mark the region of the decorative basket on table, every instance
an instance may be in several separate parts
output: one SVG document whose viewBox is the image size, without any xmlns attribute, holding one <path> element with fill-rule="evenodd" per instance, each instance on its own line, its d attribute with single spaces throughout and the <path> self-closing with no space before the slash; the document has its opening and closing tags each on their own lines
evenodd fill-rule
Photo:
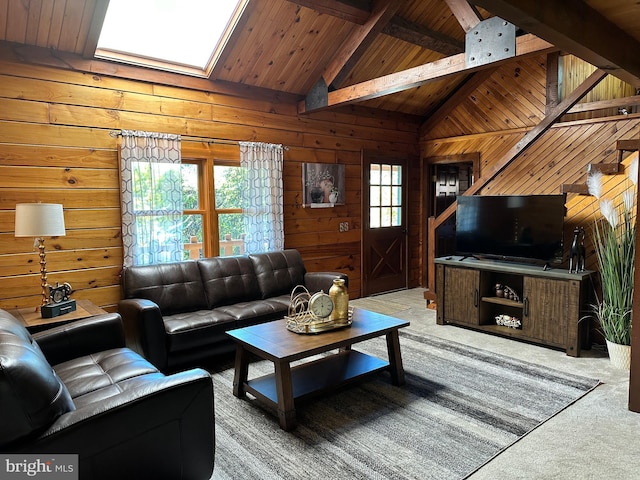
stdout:
<svg viewBox="0 0 640 480">
<path fill-rule="evenodd" d="M 346 318 L 343 311 L 341 316 L 336 316 L 334 300 L 330 296 L 322 291 L 312 294 L 302 285 L 298 285 L 292 290 L 288 314 L 285 318 L 286 322 L 286 328 L 294 333 L 305 334 L 315 334 L 351 326 L 353 317 L 353 307 L 347 306 Z"/>
</svg>

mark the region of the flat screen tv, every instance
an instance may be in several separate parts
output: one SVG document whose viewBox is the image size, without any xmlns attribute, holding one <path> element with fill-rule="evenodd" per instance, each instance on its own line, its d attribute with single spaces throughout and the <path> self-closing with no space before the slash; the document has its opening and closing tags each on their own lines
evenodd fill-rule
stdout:
<svg viewBox="0 0 640 480">
<path fill-rule="evenodd" d="M 566 195 L 551 195 L 458 196 L 456 216 L 456 251 L 457 255 L 539 263 L 557 264 L 563 262 L 563 237 Z"/>
</svg>

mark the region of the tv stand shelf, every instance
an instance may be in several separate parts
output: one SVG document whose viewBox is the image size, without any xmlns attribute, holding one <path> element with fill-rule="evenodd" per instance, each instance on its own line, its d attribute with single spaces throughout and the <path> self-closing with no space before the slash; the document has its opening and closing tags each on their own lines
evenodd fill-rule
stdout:
<svg viewBox="0 0 640 480">
<path fill-rule="evenodd" d="M 589 333 L 590 323 L 587 317 L 586 307 L 590 302 L 592 271 L 572 273 L 563 268 L 546 268 L 541 265 L 453 256 L 436 259 L 437 325 L 451 324 L 565 350 L 567 355 L 579 357 L 581 348 L 589 349 Z M 497 324 L 496 319 L 500 314 L 520 320 L 520 327 L 509 327 Z M 498 295 L 497 284 L 511 288 L 517 294 L 509 298 Z"/>
</svg>

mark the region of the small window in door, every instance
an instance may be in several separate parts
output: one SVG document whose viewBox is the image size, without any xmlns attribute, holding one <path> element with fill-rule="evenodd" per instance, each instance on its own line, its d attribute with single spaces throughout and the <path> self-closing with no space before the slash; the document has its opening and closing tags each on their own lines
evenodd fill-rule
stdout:
<svg viewBox="0 0 640 480">
<path fill-rule="evenodd" d="M 401 226 L 402 222 L 402 167 L 399 165 L 381 164 L 370 164 L 370 171 L 369 227 L 373 229 L 377 228 L 394 227 Z"/>
</svg>

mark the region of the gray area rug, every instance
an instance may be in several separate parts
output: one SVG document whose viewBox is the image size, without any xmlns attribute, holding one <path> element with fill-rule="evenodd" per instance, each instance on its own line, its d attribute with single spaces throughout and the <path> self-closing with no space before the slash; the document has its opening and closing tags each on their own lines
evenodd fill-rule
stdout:
<svg viewBox="0 0 640 480">
<path fill-rule="evenodd" d="M 363 382 L 312 400 L 297 407 L 298 427 L 290 433 L 280 430 L 276 417 L 255 399 L 239 400 L 232 395 L 233 368 L 212 373 L 215 387 L 216 447 L 214 479 L 463 479 L 509 446 L 598 385 L 598 380 L 566 374 L 437 338 L 400 331 L 400 340 L 407 385 L 395 387 L 390 384 L 390 377 L 386 371 Z M 355 345 L 355 349 L 386 359 L 386 344 L 382 338 Z M 249 378 L 273 372 L 272 364 L 264 361 L 250 365 Z"/>
</svg>

